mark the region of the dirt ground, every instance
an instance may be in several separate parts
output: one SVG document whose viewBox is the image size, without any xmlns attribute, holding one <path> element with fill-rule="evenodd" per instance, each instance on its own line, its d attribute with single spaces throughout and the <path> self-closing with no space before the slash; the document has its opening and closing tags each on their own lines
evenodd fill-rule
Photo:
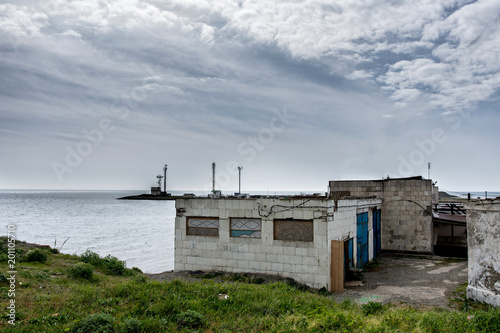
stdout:
<svg viewBox="0 0 500 333">
<path fill-rule="evenodd" d="M 467 282 L 468 267 L 466 259 L 452 259 L 434 256 L 424 256 L 393 254 L 382 254 L 377 259 L 378 264 L 362 273 L 361 281 L 354 281 L 346 283 L 345 292 L 338 298 L 349 297 L 362 304 L 371 301 L 401 305 L 402 304 L 422 308 L 433 307 L 450 308 L 449 300 L 460 285 Z"/>
<path fill-rule="evenodd" d="M 374 265 L 362 272 L 360 280 L 347 282 L 343 293 L 334 294 L 334 297 L 340 301 L 345 298 L 350 298 L 361 304 L 367 303 L 371 301 L 399 305 L 406 305 L 419 308 L 450 308 L 449 300 L 460 285 L 467 282 L 468 267 L 466 259 L 451 259 L 433 256 L 394 254 L 381 254 Z M 170 271 L 157 274 L 145 274 L 153 279 L 163 281 L 170 281 L 174 279 L 180 279 L 186 281 L 200 281 L 206 279 L 212 279 L 216 282 L 233 282 L 270 283 L 282 280 L 290 282 L 290 279 L 276 276 L 260 274 L 234 274 L 218 272 L 176 272 Z"/>
</svg>

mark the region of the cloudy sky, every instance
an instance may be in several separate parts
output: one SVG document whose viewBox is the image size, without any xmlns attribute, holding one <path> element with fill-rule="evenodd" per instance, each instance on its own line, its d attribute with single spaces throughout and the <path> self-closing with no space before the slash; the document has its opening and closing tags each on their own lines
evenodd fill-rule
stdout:
<svg viewBox="0 0 500 333">
<path fill-rule="evenodd" d="M 217 187 L 228 193 L 238 189 L 237 166 L 242 166 L 242 190 L 270 190 L 325 191 L 329 179 L 374 179 L 426 175 L 431 162 L 431 176 L 443 189 L 461 191 L 499 191 L 500 137 L 500 2 L 496 0 L 473 1 L 449 0 L 394 1 L 390 0 L 294 1 L 242 0 L 118 0 L 53 0 L 35 1 L 19 0 L 0 3 L 0 189 L 148 189 L 168 163 L 167 187 L 174 190 L 203 190 L 211 188 L 211 162 L 217 162 Z"/>
</svg>

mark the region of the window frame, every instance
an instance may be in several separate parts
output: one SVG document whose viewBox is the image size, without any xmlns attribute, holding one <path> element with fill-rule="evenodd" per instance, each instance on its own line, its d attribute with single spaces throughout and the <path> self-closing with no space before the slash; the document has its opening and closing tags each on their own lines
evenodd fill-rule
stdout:
<svg viewBox="0 0 500 333">
<path fill-rule="evenodd" d="M 260 218 L 253 218 L 235 217 L 231 217 L 229 223 L 230 221 L 229 230 L 229 235 L 231 238 L 252 239 L 261 239 L 262 237 L 262 219 Z M 259 221 L 259 229 L 252 230 L 240 229 L 233 229 L 233 220 L 255 220 Z M 241 235 L 239 236 L 233 236 L 232 232 L 235 231 L 253 231 L 252 234 L 256 232 L 260 232 L 258 237 L 252 236 L 248 236 L 246 237 Z"/>
<path fill-rule="evenodd" d="M 314 220 L 298 219 L 274 219 L 273 222 L 273 240 L 279 241 L 294 242 L 300 242 L 313 243 L 314 241 Z M 278 238 L 277 237 L 277 229 L 279 228 L 279 224 L 281 223 L 285 223 L 287 222 L 306 223 L 310 225 L 311 231 L 311 239 L 289 239 L 288 237 Z M 301 233 L 292 233 L 292 235 L 296 235 Z"/>
<path fill-rule="evenodd" d="M 210 237 L 219 237 L 220 229 L 220 219 L 217 217 L 208 217 L 192 216 L 186 218 L 186 235 L 189 236 Z M 217 221 L 217 227 L 200 227 L 190 226 L 189 223 L 192 220 L 210 220 Z M 194 233 L 190 233 L 190 229 L 192 231 L 197 230 L 198 228 L 198 231 L 202 229 L 207 230 L 213 229 L 218 231 L 216 235 L 204 234 Z"/>
</svg>

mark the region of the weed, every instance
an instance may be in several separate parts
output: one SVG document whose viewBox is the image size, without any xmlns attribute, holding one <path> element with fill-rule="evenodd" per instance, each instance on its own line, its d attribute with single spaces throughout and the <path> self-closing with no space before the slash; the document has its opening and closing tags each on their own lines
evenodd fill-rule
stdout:
<svg viewBox="0 0 500 333">
<path fill-rule="evenodd" d="M 102 265 L 109 274 L 114 275 L 125 275 L 126 268 L 125 266 L 125 262 L 119 260 L 115 257 L 109 255 L 102 259 Z"/>
<path fill-rule="evenodd" d="M 142 270 L 137 267 L 132 267 L 132 269 L 130 269 L 136 273 L 138 273 L 143 274 Z"/>
<path fill-rule="evenodd" d="M 81 262 L 79 262 L 69 267 L 68 271 L 68 275 L 71 277 L 76 278 L 80 278 L 89 280 L 92 279 L 93 275 L 93 266 L 87 263 Z"/>
<path fill-rule="evenodd" d="M 139 284 L 144 284 L 148 282 L 148 278 L 144 275 L 143 274 L 139 274 L 134 277 L 134 281 Z"/>
<path fill-rule="evenodd" d="M 216 271 L 212 272 L 202 273 L 201 274 L 199 277 L 203 279 L 212 279 L 223 276 L 224 273 L 220 272 L 215 272 Z M 192 271 L 192 275 L 199 275 L 199 272 L 197 271 L 193 272 Z"/>
<path fill-rule="evenodd" d="M 298 290 L 303 291 L 307 291 L 311 289 L 306 285 L 302 283 L 298 283 L 298 282 L 291 278 L 287 278 L 286 281 L 287 285 L 288 285 Z"/>
<path fill-rule="evenodd" d="M 85 252 L 80 255 L 80 261 L 91 264 L 92 265 L 95 267 L 97 267 L 101 265 L 101 260 L 100 256 L 96 253 L 89 250 L 86 250 Z"/>
<path fill-rule="evenodd" d="M 383 304 L 378 302 L 373 302 L 371 301 L 366 304 L 364 304 L 361 306 L 363 314 L 367 316 L 369 315 L 373 315 L 383 311 L 385 308 Z"/>
<path fill-rule="evenodd" d="M 128 318 L 121 324 L 120 325 L 120 329 L 119 331 L 123 333 L 137 333 L 141 332 L 141 322 L 139 319 L 135 318 Z"/>
<path fill-rule="evenodd" d="M 234 275 L 229 275 L 226 279 L 230 281 L 255 284 L 261 284 L 266 280 L 263 278 L 254 276 L 250 274 L 232 274 Z"/>
<path fill-rule="evenodd" d="M 204 323 L 204 319 L 203 315 L 195 311 L 189 310 L 185 311 L 187 312 L 183 312 L 177 315 L 177 323 L 178 323 L 180 327 L 197 328 L 201 327 Z"/>
<path fill-rule="evenodd" d="M 114 331 L 114 321 L 113 317 L 108 314 L 94 314 L 89 316 L 78 322 L 72 327 L 71 332 L 76 333 L 106 333 Z"/>
<path fill-rule="evenodd" d="M 127 270 L 124 261 L 120 261 L 115 257 L 108 255 L 102 259 L 97 253 L 88 250 L 80 255 L 80 261 L 90 264 L 95 267 L 101 269 L 105 273 L 111 275 L 132 275 L 132 270 Z"/>
<path fill-rule="evenodd" d="M 364 269 L 369 270 L 373 270 L 377 268 L 380 264 L 376 258 L 374 258 L 374 259 L 368 262 L 364 267 Z"/>
<path fill-rule="evenodd" d="M 47 258 L 47 252 L 43 250 L 39 249 L 32 249 L 27 252 L 25 257 L 24 260 L 28 262 L 38 262 L 42 263 L 46 262 Z"/>
<path fill-rule="evenodd" d="M 472 317 L 472 323 L 475 328 L 481 331 L 486 332 L 500 332 L 500 309 L 492 309 L 491 311 L 485 312 L 476 312 Z"/>
</svg>

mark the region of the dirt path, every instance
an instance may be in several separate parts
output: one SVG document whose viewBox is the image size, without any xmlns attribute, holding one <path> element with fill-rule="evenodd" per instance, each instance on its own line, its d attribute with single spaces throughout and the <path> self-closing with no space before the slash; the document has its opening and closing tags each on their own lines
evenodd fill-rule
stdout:
<svg viewBox="0 0 500 333">
<path fill-rule="evenodd" d="M 363 274 L 361 285 L 357 282 L 347 283 L 345 291 L 340 298 L 349 297 L 354 299 L 361 303 L 373 301 L 396 304 L 404 304 L 415 307 L 434 307 L 449 308 L 449 298 L 453 296 L 453 292 L 462 284 L 467 282 L 467 261 L 459 259 L 449 259 L 433 256 L 418 256 L 394 254 L 384 254 L 376 258 L 379 264 Z"/>
</svg>

